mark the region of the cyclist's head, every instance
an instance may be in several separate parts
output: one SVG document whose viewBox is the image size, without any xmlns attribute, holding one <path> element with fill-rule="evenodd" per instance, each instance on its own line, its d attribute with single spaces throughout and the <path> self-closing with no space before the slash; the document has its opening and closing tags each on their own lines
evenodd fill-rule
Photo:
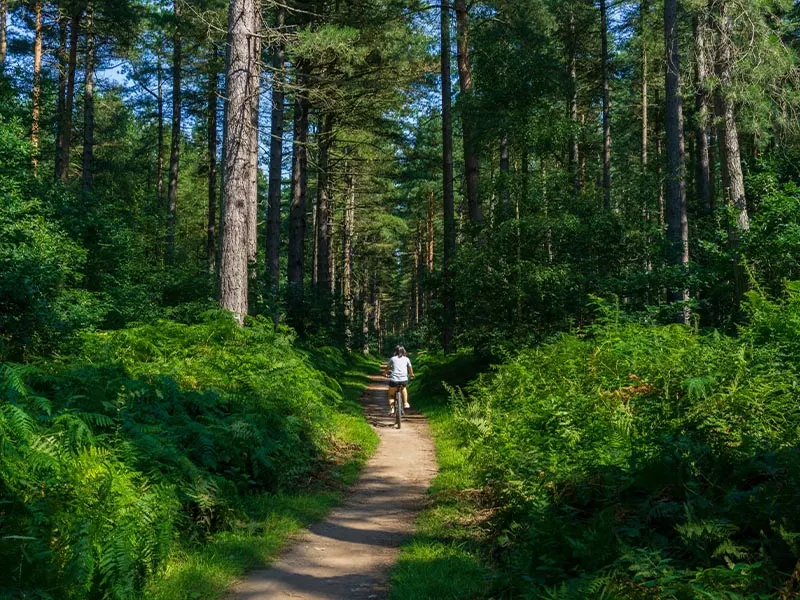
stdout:
<svg viewBox="0 0 800 600">
<path fill-rule="evenodd" d="M 399 357 L 407 356 L 407 353 L 405 349 L 402 345 L 398 345 L 395 349 L 395 356 L 401 356 Z"/>
</svg>

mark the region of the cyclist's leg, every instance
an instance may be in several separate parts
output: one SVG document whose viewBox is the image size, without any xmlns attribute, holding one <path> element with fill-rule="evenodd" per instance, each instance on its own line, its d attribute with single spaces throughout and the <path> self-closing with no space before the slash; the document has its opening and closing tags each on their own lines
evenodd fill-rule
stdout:
<svg viewBox="0 0 800 600">
<path fill-rule="evenodd" d="M 410 405 L 408 401 L 408 395 L 407 386 L 402 387 L 402 395 L 404 406 L 406 409 L 410 408 Z"/>
<path fill-rule="evenodd" d="M 394 405 L 397 388 L 390 383 L 388 390 L 388 400 L 389 404 L 390 414 L 393 414 L 394 410 Z"/>
</svg>

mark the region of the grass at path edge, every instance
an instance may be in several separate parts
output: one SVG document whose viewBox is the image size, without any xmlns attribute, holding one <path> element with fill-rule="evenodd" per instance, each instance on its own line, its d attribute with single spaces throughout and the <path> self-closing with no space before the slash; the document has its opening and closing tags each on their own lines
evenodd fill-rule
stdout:
<svg viewBox="0 0 800 600">
<path fill-rule="evenodd" d="M 341 385 L 344 402 L 341 412 L 335 416 L 333 445 L 336 450 L 335 461 L 325 470 L 324 479 L 302 492 L 247 497 L 245 505 L 240 507 L 243 518 L 235 530 L 216 534 L 204 544 L 191 543 L 181 544 L 169 561 L 165 573 L 154 581 L 145 594 L 147 600 L 216 600 L 224 596 L 232 584 L 249 570 L 267 565 L 276 558 L 291 536 L 324 517 L 341 502 L 345 488 L 356 481 L 363 466 L 376 450 L 379 439 L 364 417 L 359 399 L 369 382 L 368 376 L 379 368 L 376 360 L 354 355 L 346 371 L 339 375 L 328 371 Z M 314 356 L 311 351 L 311 361 L 325 371 L 324 356 Z"/>
<path fill-rule="evenodd" d="M 412 405 L 423 413 L 429 423 L 435 442 L 437 459 L 440 471 L 430 487 L 428 508 L 417 519 L 417 532 L 402 549 L 391 577 L 391 600 L 461 600 L 487 598 L 495 579 L 485 550 L 488 531 L 485 523 L 490 511 L 481 503 L 481 496 L 469 465 L 469 458 L 461 449 L 459 434 L 448 399 L 448 395 L 441 382 L 445 380 L 456 385 L 462 385 L 484 368 L 480 358 L 468 353 L 445 359 L 438 357 L 420 357 L 414 362 L 418 377 L 412 384 L 410 391 Z"/>
</svg>

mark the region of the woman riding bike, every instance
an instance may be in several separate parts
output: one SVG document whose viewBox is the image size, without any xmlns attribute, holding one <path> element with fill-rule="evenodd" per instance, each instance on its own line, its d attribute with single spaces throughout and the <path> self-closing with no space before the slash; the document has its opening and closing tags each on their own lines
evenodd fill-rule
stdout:
<svg viewBox="0 0 800 600">
<path fill-rule="evenodd" d="M 387 364 L 387 369 L 389 373 L 389 382 L 388 397 L 390 410 L 389 415 L 393 416 L 395 412 L 394 402 L 398 388 L 402 388 L 402 396 L 404 409 L 409 409 L 407 386 L 410 378 L 414 377 L 413 367 L 404 347 L 398 345 L 395 349 L 394 354 L 389 360 Z"/>
</svg>

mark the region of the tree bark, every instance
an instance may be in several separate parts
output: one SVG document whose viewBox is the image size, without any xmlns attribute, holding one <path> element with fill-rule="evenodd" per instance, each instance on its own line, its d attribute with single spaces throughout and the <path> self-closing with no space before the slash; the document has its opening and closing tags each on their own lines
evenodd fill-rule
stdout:
<svg viewBox="0 0 800 600">
<path fill-rule="evenodd" d="M 354 314 L 353 281 L 352 257 L 353 253 L 353 233 L 355 218 L 355 186 L 353 174 L 349 172 L 349 166 L 345 166 L 347 171 L 346 180 L 346 187 L 345 208 L 343 217 L 342 238 L 342 295 L 344 308 L 345 344 L 348 349 L 352 348 L 352 330 Z"/>
<path fill-rule="evenodd" d="M 421 256 L 421 232 L 418 222 L 413 243 L 413 255 L 411 267 L 411 283 L 410 306 L 410 320 L 414 326 L 419 325 L 420 315 L 419 306 L 420 308 L 420 278 Z"/>
<path fill-rule="evenodd" d="M 455 304 L 452 267 L 456 250 L 456 228 L 454 206 L 452 128 L 450 30 L 450 0 L 443 0 L 441 8 L 441 81 L 442 91 L 443 187 L 444 245 L 443 274 L 443 298 L 444 320 L 442 334 L 442 343 L 445 353 L 452 350 L 455 320 Z"/>
<path fill-rule="evenodd" d="M 641 148 L 640 161 L 642 169 L 642 176 L 646 175 L 646 170 L 648 163 L 648 143 L 649 139 L 648 108 L 648 60 L 646 32 L 646 20 L 649 10 L 649 4 L 648 0 L 642 0 L 640 3 L 640 32 L 641 54 L 640 60 L 641 76 L 641 87 L 640 91 L 641 111 Z"/>
<path fill-rule="evenodd" d="M 167 204 L 166 260 L 167 264 L 173 264 L 175 259 L 175 232 L 177 221 L 177 200 L 180 156 L 182 99 L 181 95 L 182 69 L 182 42 L 180 26 L 181 18 L 181 5 L 180 0 L 175 0 L 174 5 L 174 14 L 175 20 L 174 29 L 173 52 L 172 116 L 172 127 Z"/>
<path fill-rule="evenodd" d="M 316 296 L 318 280 L 318 242 L 319 238 L 318 207 L 319 191 L 317 188 L 317 193 L 312 200 L 309 212 L 311 216 L 311 283 L 312 291 Z M 317 146 L 319 143 L 319 130 L 322 124 L 319 123 L 317 129 Z M 319 178 L 319 173 L 317 168 L 317 178 Z M 319 186 L 319 179 L 317 179 L 317 186 Z"/>
<path fill-rule="evenodd" d="M 272 99 L 270 141 L 267 238 L 266 243 L 268 284 L 273 296 L 273 301 L 277 299 L 280 280 L 280 225 L 284 116 L 284 78 L 285 50 L 283 41 L 279 40 L 273 49 L 272 66 Z M 281 36 L 285 22 L 285 7 L 278 6 L 276 28 Z M 277 326 L 279 312 L 276 309 L 273 315 Z"/>
<path fill-rule="evenodd" d="M 64 183 L 68 182 L 72 136 L 72 118 L 76 68 L 77 62 L 77 53 L 82 12 L 78 10 L 70 16 L 69 49 L 66 70 L 66 86 L 64 96 L 64 108 L 59 120 L 59 132 L 58 153 L 56 161 L 56 179 Z"/>
<path fill-rule="evenodd" d="M 696 90 L 695 95 L 695 146 L 697 190 L 702 207 L 705 212 L 710 214 L 714 210 L 711 192 L 711 170 L 708 137 L 708 117 L 709 105 L 708 80 L 709 76 L 707 46 L 707 24 L 705 15 L 693 14 L 693 33 L 696 55 L 694 65 Z"/>
<path fill-rule="evenodd" d="M 305 245 L 307 210 L 307 160 L 309 103 L 302 88 L 305 83 L 304 66 L 300 65 L 298 69 L 298 90 L 295 95 L 292 182 L 292 196 L 290 210 L 288 261 L 289 313 L 296 328 L 301 326 L 301 314 L 303 298 Z"/>
<path fill-rule="evenodd" d="M 710 0 L 715 17 L 716 37 L 715 68 L 718 84 L 715 94 L 715 109 L 717 122 L 719 151 L 721 161 L 723 200 L 733 209 L 734 219 L 728 222 L 728 245 L 733 250 L 735 297 L 737 308 L 741 301 L 747 288 L 746 275 L 740 261 L 741 235 L 749 231 L 750 227 L 744 184 L 740 150 L 734 103 L 729 94 L 732 87 L 733 47 L 733 24 L 727 0 Z"/>
<path fill-rule="evenodd" d="M 547 255 L 548 264 L 553 264 L 554 260 L 553 231 L 549 216 L 548 180 L 547 170 L 545 161 L 541 160 L 542 197 L 543 215 L 546 223 L 545 238 L 545 247 Z"/>
<path fill-rule="evenodd" d="M 509 143 L 509 139 L 507 134 L 503 134 L 500 140 L 500 176 L 499 180 L 500 194 L 500 198 L 502 206 L 502 214 L 503 218 L 508 218 L 511 214 L 510 199 L 510 166 Z"/>
<path fill-rule="evenodd" d="M 371 298 L 372 302 L 372 328 L 375 335 L 375 340 L 376 350 L 378 354 L 382 354 L 382 347 L 383 343 L 382 338 L 382 311 L 381 292 L 377 282 L 377 277 L 373 275 Z"/>
<path fill-rule="evenodd" d="M 371 318 L 371 312 L 372 308 L 370 302 L 370 297 L 365 288 L 363 293 L 362 306 L 362 353 L 366 356 L 370 354 L 369 335 L 369 326 Z"/>
<path fill-rule="evenodd" d="M 34 4 L 34 55 L 32 101 L 31 141 L 32 153 L 32 170 L 35 177 L 38 172 L 40 140 L 41 92 L 42 33 L 42 0 L 36 0 Z M 6 8 L 5 1 L 0 9 L 2 22 L 0 26 L 3 31 L 0 46 L 5 46 L 5 14 Z M 0 53 L 5 57 L 5 49 L 1 48 Z"/>
<path fill-rule="evenodd" d="M 7 17 L 8 11 L 7 0 L 0 0 L 0 71 L 4 70 L 7 54 Z"/>
<path fill-rule="evenodd" d="M 210 60 L 210 70 L 208 76 L 207 101 L 207 143 L 208 177 L 208 208 L 206 254 L 209 273 L 214 273 L 216 268 L 216 257 L 217 253 L 216 242 L 217 202 L 217 141 L 218 79 L 216 50 L 213 50 Z"/>
<path fill-rule="evenodd" d="M 94 28 L 94 11 L 93 4 L 89 3 L 87 7 L 86 20 L 86 33 L 84 98 L 84 121 L 82 167 L 82 189 L 84 193 L 90 192 L 93 184 L 94 156 L 95 103 L 94 98 L 94 78 L 96 43 Z"/>
<path fill-rule="evenodd" d="M 611 138 L 610 105 L 609 60 L 608 35 L 607 0 L 600 0 L 601 24 L 601 54 L 602 66 L 601 70 L 603 95 L 602 110 L 603 132 L 603 203 L 606 210 L 611 210 Z"/>
<path fill-rule="evenodd" d="M 327 296 L 330 288 L 330 273 L 329 269 L 330 253 L 330 243 L 332 226 L 330 218 L 330 208 L 329 203 L 330 199 L 331 177 L 329 166 L 329 156 L 333 130 L 333 117 L 331 113 L 325 113 L 322 119 L 322 125 L 319 136 L 318 178 L 317 191 L 317 250 L 316 255 L 317 287 L 316 291 L 318 296 Z"/>
<path fill-rule="evenodd" d="M 66 106 L 67 75 L 68 65 L 68 52 L 67 48 L 68 30 L 68 19 L 64 13 L 62 8 L 59 3 L 58 12 L 58 20 L 59 42 L 57 53 L 58 67 L 58 92 L 56 114 L 57 127 L 55 144 L 56 146 L 55 161 L 56 167 L 55 174 L 57 180 L 58 178 L 58 167 L 63 151 L 62 145 L 63 141 L 62 128 Z"/>
<path fill-rule="evenodd" d="M 666 202 L 667 218 L 668 264 L 685 269 L 688 265 L 689 258 L 688 239 L 688 225 L 686 208 L 683 122 L 679 56 L 678 21 L 678 0 L 665 0 L 664 9 L 664 28 L 666 59 L 666 74 L 665 78 L 666 104 L 665 130 L 667 155 L 667 191 Z M 682 286 L 673 286 L 668 291 L 668 302 L 686 302 L 689 296 L 688 288 Z M 688 306 L 683 305 L 676 318 L 680 322 L 688 324 L 689 320 Z"/>
<path fill-rule="evenodd" d="M 641 144 L 640 159 L 641 175 L 640 179 L 641 191 L 643 225 L 645 233 L 644 242 L 645 268 L 648 273 L 652 271 L 652 265 L 649 252 L 652 243 L 649 224 L 650 218 L 650 184 L 648 175 L 649 129 L 648 66 L 647 23 L 647 17 L 649 13 L 649 0 L 640 0 L 640 28 L 639 32 L 641 47 L 640 65 L 641 75 L 640 101 L 641 105 Z"/>
<path fill-rule="evenodd" d="M 423 245 L 423 254 L 425 273 L 425 281 L 422 285 L 422 296 L 420 308 L 420 319 L 427 315 L 429 311 L 431 302 L 431 296 L 430 281 L 434 271 L 435 259 L 435 192 L 432 190 L 428 190 L 428 201 L 425 225 L 424 237 L 422 241 Z"/>
<path fill-rule="evenodd" d="M 466 0 L 455 0 L 455 8 L 457 24 L 457 35 L 458 65 L 462 112 L 461 116 L 465 167 L 466 192 L 470 221 L 474 224 L 480 224 L 483 220 L 479 197 L 479 160 L 475 144 L 472 119 L 469 109 L 473 92 L 473 86 L 469 52 L 469 19 Z"/>
<path fill-rule="evenodd" d="M 721 161 L 724 199 L 735 211 L 735 220 L 731 232 L 733 236 L 731 242 L 734 247 L 738 247 L 740 234 L 749 230 L 749 221 L 745 193 L 739 143 L 734 104 L 728 95 L 732 85 L 732 43 L 732 21 L 727 0 L 712 0 L 712 4 L 716 10 L 716 52 L 715 71 L 719 82 L 715 95 L 715 107 L 718 126 L 718 138 Z"/>
<path fill-rule="evenodd" d="M 158 62 L 157 67 L 157 137 L 158 135 L 157 146 L 156 183 L 157 209 L 160 215 L 164 205 L 164 131 L 165 127 L 164 110 L 164 79 L 162 61 L 161 48 L 159 48 Z"/>
<path fill-rule="evenodd" d="M 248 261 L 251 277 L 255 277 L 255 268 L 257 259 L 258 241 L 258 175 L 260 92 L 261 68 L 261 16 L 260 3 L 256 2 L 252 25 L 252 33 L 250 40 L 253 63 L 251 67 L 251 76 L 250 89 L 252 106 L 251 123 L 249 130 L 251 152 L 253 155 L 250 175 L 252 188 L 255 192 L 248 207 Z"/>
<path fill-rule="evenodd" d="M 575 24 L 574 4 L 570 3 L 569 26 L 569 63 L 570 67 L 569 78 L 570 85 L 569 110 L 569 115 L 572 128 L 568 158 L 573 188 L 573 193 L 576 197 L 581 191 L 581 181 L 579 165 L 579 140 L 578 133 L 579 129 L 578 100 L 576 35 Z"/>
<path fill-rule="evenodd" d="M 255 0 L 231 0 L 229 7 L 229 21 L 227 75 L 227 108 L 225 118 L 223 204 L 224 217 L 220 257 L 220 302 L 222 307 L 232 312 L 241 324 L 248 310 L 248 226 L 249 206 L 254 200 L 256 190 L 252 186 L 252 165 L 253 157 L 250 133 L 254 109 L 252 84 L 256 58 L 253 54 L 254 46 L 252 39 L 255 8 Z"/>
<path fill-rule="evenodd" d="M 666 215 L 665 210 L 665 192 L 663 166 L 663 158 L 664 154 L 662 134 L 665 116 L 660 109 L 661 104 L 659 88 L 655 88 L 655 93 L 654 104 L 657 110 L 655 120 L 656 124 L 655 129 L 655 148 L 657 159 L 657 166 L 656 170 L 658 185 L 658 225 L 663 228 L 665 224 Z"/>
</svg>

